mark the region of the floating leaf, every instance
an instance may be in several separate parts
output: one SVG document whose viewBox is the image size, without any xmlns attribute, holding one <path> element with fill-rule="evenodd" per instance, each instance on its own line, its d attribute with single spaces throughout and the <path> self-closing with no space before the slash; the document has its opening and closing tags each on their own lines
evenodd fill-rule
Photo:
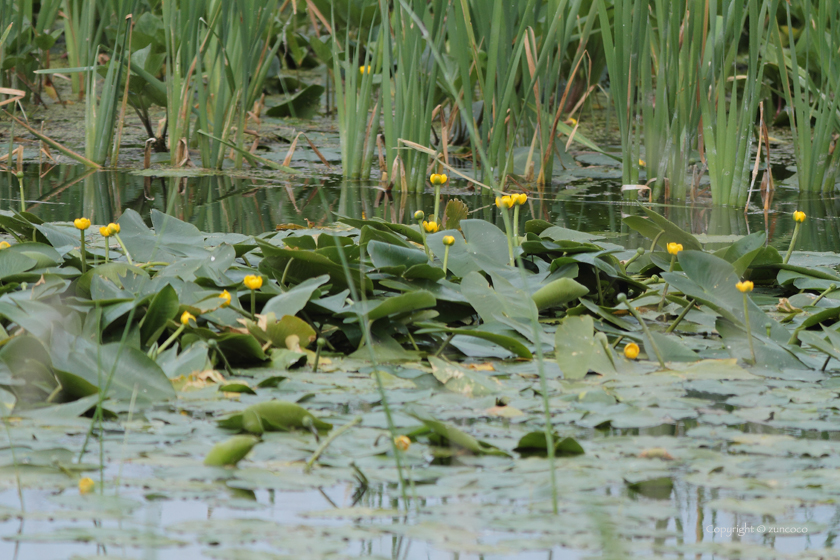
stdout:
<svg viewBox="0 0 840 560">
<path fill-rule="evenodd" d="M 514 451 L 523 454 L 546 454 L 548 447 L 545 431 L 535 431 L 527 434 L 520 439 Z M 555 456 L 572 456 L 586 453 L 582 446 L 572 437 L 559 438 L 558 434 L 554 434 Z"/>
<path fill-rule="evenodd" d="M 204 461 L 204 465 L 211 466 L 234 466 L 246 456 L 259 441 L 257 437 L 245 435 L 237 435 L 215 445 L 207 454 Z"/>
<path fill-rule="evenodd" d="M 596 343 L 594 339 L 594 323 L 592 317 L 588 315 L 566 317 L 558 325 L 555 335 L 556 339 L 555 346 L 556 357 L 566 379 L 582 379 L 590 369 L 590 361 L 595 350 Z"/>
<path fill-rule="evenodd" d="M 319 430 L 328 430 L 332 428 L 332 424 L 321 421 L 304 408 L 296 404 L 283 401 L 273 400 L 252 405 L 240 413 L 236 413 L 219 421 L 219 425 L 224 428 L 246 431 L 258 435 L 268 431 L 287 431 L 292 429 L 313 428 Z"/>
<path fill-rule="evenodd" d="M 550 307 L 566 304 L 580 298 L 589 293 L 587 288 L 574 280 L 569 278 L 561 278 L 546 285 L 533 294 L 532 298 L 540 311 Z"/>
<path fill-rule="evenodd" d="M 475 454 L 507 455 L 507 453 L 489 444 L 480 441 L 468 434 L 449 424 L 435 420 L 431 418 L 412 413 L 407 413 L 411 416 L 422 422 L 425 426 L 435 434 L 443 439 L 444 443 L 448 444 Z"/>
</svg>

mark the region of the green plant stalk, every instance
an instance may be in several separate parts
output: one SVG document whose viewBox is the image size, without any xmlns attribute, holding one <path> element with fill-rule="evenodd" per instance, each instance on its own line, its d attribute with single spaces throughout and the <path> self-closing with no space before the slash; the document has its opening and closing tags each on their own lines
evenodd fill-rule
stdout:
<svg viewBox="0 0 840 560">
<path fill-rule="evenodd" d="M 644 249 L 640 247 L 634 255 L 623 264 L 623 271 L 626 273 L 627 268 L 636 260 L 645 253 Z"/>
<path fill-rule="evenodd" d="M 669 283 L 668 285 L 667 280 L 663 289 L 662 296 L 658 305 L 657 309 L 658 313 L 662 311 L 663 306 L 669 287 Z M 668 272 L 671 273 L 674 269 L 677 256 L 676 254 L 671 254 L 671 260 Z"/>
<path fill-rule="evenodd" d="M 16 174 L 18 179 L 20 195 L 20 209 L 21 213 L 25 212 L 26 210 L 25 196 L 23 178 L 22 174 Z"/>
<path fill-rule="evenodd" d="M 86 273 L 87 269 L 87 261 L 85 237 L 85 230 L 80 230 L 80 239 L 81 241 L 80 246 L 81 262 L 82 274 Z"/>
<path fill-rule="evenodd" d="M 109 263 L 109 250 L 110 248 L 109 237 L 104 237 L 103 240 L 104 240 L 105 250 L 105 264 Z"/>
<path fill-rule="evenodd" d="M 678 317 L 675 319 L 665 332 L 670 333 L 674 331 L 679 324 L 687 315 L 689 311 L 693 308 L 695 304 L 695 300 L 690 300 Z"/>
<path fill-rule="evenodd" d="M 801 226 L 802 222 L 796 222 L 794 230 L 788 250 L 783 260 L 783 264 L 787 264 L 791 257 L 795 247 Z"/>
<path fill-rule="evenodd" d="M 305 465 L 304 470 L 305 473 L 309 473 L 313 465 L 332 442 L 345 432 L 362 422 L 362 417 L 357 416 L 350 422 L 331 432 L 315 451 Z"/>
<path fill-rule="evenodd" d="M 139 389 L 139 384 L 135 384 L 129 406 L 127 420 L 125 424 L 125 430 L 122 447 L 120 453 L 120 464 L 114 485 L 115 495 L 119 495 L 120 486 L 125 458 L 125 453 L 136 401 L 137 394 Z"/>
<path fill-rule="evenodd" d="M 448 263 L 449 254 L 450 250 L 450 246 L 446 245 L 444 251 L 443 267 L 443 271 L 446 273 L 448 269 L 447 267 Z"/>
<path fill-rule="evenodd" d="M 21 511 L 25 513 L 25 504 L 23 495 L 18 462 L 16 459 L 15 446 L 11 434 L 7 417 L 2 419 L 6 433 L 9 440 L 9 447 L 11 454 L 15 475 L 17 491 L 21 507 Z"/>
<path fill-rule="evenodd" d="M 129 265 L 135 265 L 126 247 L 122 241 L 118 233 L 114 233 L 114 237 L 122 249 Z"/>
<path fill-rule="evenodd" d="M 624 300 L 625 304 L 636 319 L 640 323 L 647 338 L 650 342 L 652 348 L 661 367 L 666 368 L 666 365 L 647 325 L 636 309 L 629 300 L 628 301 L 625 296 Z"/>
<path fill-rule="evenodd" d="M 424 227 L 421 221 L 420 226 L 420 230 L 422 238 L 424 250 L 430 262 L 432 262 L 433 258 L 429 247 L 427 241 L 427 234 Z"/>
<path fill-rule="evenodd" d="M 600 275 L 600 271 L 596 266 L 595 270 L 596 290 L 597 288 L 599 299 L 599 305 L 604 306 L 604 299 L 601 280 Z"/>
<path fill-rule="evenodd" d="M 518 232 L 519 222 L 520 206 L 518 203 L 514 206 L 513 225 L 513 233 L 514 245 L 519 246 L 520 244 Z"/>
<path fill-rule="evenodd" d="M 182 334 L 187 325 L 181 324 L 169 338 L 154 352 L 154 356 L 149 356 L 154 359 L 164 351 Z"/>
<path fill-rule="evenodd" d="M 511 220 L 510 216 L 508 212 L 509 209 L 503 204 L 501 208 L 505 229 L 509 253 L 509 262 L 510 266 L 515 266 L 514 249 L 512 234 L 512 227 Z"/>
<path fill-rule="evenodd" d="M 751 330 L 750 325 L 748 302 L 748 296 L 746 292 L 742 293 L 743 299 L 745 319 L 745 323 L 746 331 L 749 342 L 749 346 L 753 365 L 757 363 L 756 357 L 754 349 L 753 338 L 754 338 Z"/>
<path fill-rule="evenodd" d="M 811 304 L 811 306 L 816 306 L 816 304 L 820 301 L 829 293 L 837 289 L 835 284 L 831 284 L 829 287 L 822 292 L 820 294 Z"/>
<path fill-rule="evenodd" d="M 251 318 L 256 321 L 256 312 L 255 314 L 256 306 L 256 291 L 252 289 L 251 290 L 251 296 L 250 300 L 251 304 Z"/>
<path fill-rule="evenodd" d="M 438 224 L 442 224 L 442 218 L 439 213 L 440 209 L 440 195 L 441 185 L 436 184 L 434 187 L 434 211 L 433 220 L 437 222 Z"/>
<path fill-rule="evenodd" d="M 86 434 L 83 444 L 79 453 L 77 462 L 81 462 L 84 455 L 94 427 L 104 414 L 102 406 L 112 383 L 122 352 L 125 347 L 137 307 L 133 307 L 130 311 L 122 335 L 115 360 L 114 365 L 109 373 L 104 389 L 100 388 L 96 408 L 89 428 Z"/>
<path fill-rule="evenodd" d="M 316 352 L 313 365 L 313 372 L 317 372 L 320 360 L 320 356 L 324 345 L 322 344 L 317 344 L 316 347 Z M 318 341 L 322 340 L 324 339 L 318 339 L 320 340 Z"/>
<path fill-rule="evenodd" d="M 544 426 L 550 474 L 550 480 L 552 495 L 552 510 L 555 516 L 559 513 L 558 502 L 558 492 L 555 467 L 555 450 L 553 426 L 551 419 L 551 409 L 548 394 L 548 383 L 544 367 L 544 359 L 543 348 L 538 334 L 542 331 L 539 322 L 539 313 L 536 306 L 529 297 L 528 305 L 531 325 L 534 336 L 538 373 L 540 380 L 540 389 L 542 394 L 544 413 Z M 525 280 L 525 269 L 519 255 L 517 255 L 517 262 L 523 284 Z"/>
</svg>

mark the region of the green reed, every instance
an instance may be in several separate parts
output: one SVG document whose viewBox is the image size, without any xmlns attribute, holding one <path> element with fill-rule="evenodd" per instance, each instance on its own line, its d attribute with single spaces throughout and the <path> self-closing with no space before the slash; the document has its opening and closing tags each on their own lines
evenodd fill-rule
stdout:
<svg viewBox="0 0 840 560">
<path fill-rule="evenodd" d="M 246 148 L 247 115 L 261 95 L 271 62 L 281 45 L 282 35 L 275 35 L 277 0 L 212 0 L 209 6 L 210 32 L 195 58 L 196 76 L 206 75 L 205 80 L 196 80 L 198 95 L 197 123 L 200 129 L 209 133 L 199 137 L 202 166 L 221 169 L 227 149 L 226 142 L 230 141 L 238 148 L 235 152 L 235 167 L 241 167 Z"/>
<path fill-rule="evenodd" d="M 383 43 L 388 40 L 384 26 L 372 51 L 374 26 L 370 26 L 366 44 L 359 37 L 351 43 L 351 27 L 346 28 L 343 44 L 333 36 L 331 40 L 332 58 L 332 73 L 335 95 L 343 173 L 345 177 L 356 179 L 369 177 L 370 169 L 369 163 L 378 129 L 383 100 L 374 101 L 375 93 L 375 77 L 381 70 Z M 335 17 L 333 12 L 332 19 L 334 28 Z M 346 19 L 351 20 L 349 11 Z"/>
<path fill-rule="evenodd" d="M 700 111 L 698 102 L 700 62 L 706 37 L 704 24 L 705 0 L 655 0 L 649 32 L 650 47 L 642 50 L 641 70 L 643 94 L 644 160 L 648 181 L 653 180 L 654 198 L 685 199 L 687 194 L 687 170 L 691 153 L 697 146 Z"/>
<path fill-rule="evenodd" d="M 719 14 L 717 2 L 708 2 L 709 37 L 706 43 L 700 82 L 701 86 L 700 103 L 703 120 L 703 141 L 711 185 L 712 201 L 717 204 L 745 206 L 750 185 L 751 151 L 755 135 L 754 124 L 756 120 L 765 65 L 765 60 L 759 55 L 769 39 L 766 25 L 767 15 L 776 13 L 778 0 L 724 0 Z M 747 23 L 748 54 L 745 61 L 738 61 L 739 41 Z M 738 67 L 745 62 L 746 69 Z"/>
<path fill-rule="evenodd" d="M 833 136 L 838 130 L 837 114 L 840 109 L 840 64 L 837 53 L 840 48 L 840 3 L 830 0 L 801 0 L 797 3 L 802 21 L 802 33 L 798 39 L 794 38 L 790 2 L 784 4 L 788 29 L 786 38 L 775 20 L 770 33 L 774 41 L 774 51 L 782 83 L 785 100 L 790 110 L 790 126 L 793 137 L 800 191 L 829 193 L 834 191 L 840 159 L 840 150 L 832 149 Z M 789 42 L 789 53 L 785 53 L 782 44 L 783 38 Z"/>
<path fill-rule="evenodd" d="M 648 0 L 614 0 L 612 11 L 608 7 L 607 0 L 598 0 L 601 32 L 610 80 L 609 92 L 617 115 L 622 152 L 622 179 L 624 184 L 638 184 L 641 134 L 638 118 L 641 109 L 641 104 L 639 84 L 641 78 L 640 53 L 649 47 L 648 10 Z"/>
<path fill-rule="evenodd" d="M 175 0 L 162 0 L 161 4 L 165 37 L 166 56 L 167 60 L 165 82 L 167 104 L 166 109 L 167 127 L 169 136 L 170 164 L 177 166 L 182 165 L 189 156 L 188 152 L 190 137 L 190 121 L 194 92 L 194 78 L 202 41 L 211 30 L 206 30 L 207 0 L 192 0 L 188 2 L 180 3 Z"/>
<path fill-rule="evenodd" d="M 409 190 L 422 190 L 425 182 L 429 155 L 411 150 L 400 153 L 399 139 L 405 139 L 424 146 L 429 146 L 433 112 L 436 101 L 438 72 L 438 66 L 430 61 L 426 54 L 426 44 L 420 28 L 413 24 L 410 16 L 399 3 L 394 3 L 389 10 L 386 0 L 380 0 L 379 5 L 382 22 L 378 38 L 382 46 L 382 83 L 390 85 L 393 95 L 381 95 L 386 168 L 392 180 L 396 180 L 395 163 L 402 163 L 406 170 Z M 424 1 L 412 0 L 411 7 L 423 21 L 430 34 L 432 40 L 440 49 L 444 39 L 443 16 L 445 12 L 443 0 Z M 393 38 L 388 30 L 388 23 L 393 31 Z"/>
</svg>

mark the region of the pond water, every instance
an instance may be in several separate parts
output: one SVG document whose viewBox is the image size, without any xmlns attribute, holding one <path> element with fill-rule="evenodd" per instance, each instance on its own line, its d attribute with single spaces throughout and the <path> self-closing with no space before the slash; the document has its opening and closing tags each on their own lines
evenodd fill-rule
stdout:
<svg viewBox="0 0 840 560">
<path fill-rule="evenodd" d="M 329 375 L 296 374 L 260 394 L 305 403 L 339 426 L 361 415 L 361 426 L 352 438 L 336 440 L 313 475 L 303 475 L 300 464 L 318 445 L 305 435 L 269 435 L 242 470 L 202 467 L 196 462 L 219 437 L 210 415 L 257 402 L 246 394 L 231 400 L 211 387 L 184 394 L 177 403 L 147 412 L 142 420 L 106 422 L 103 436 L 88 447 L 101 449 L 108 487 L 104 494 L 80 496 L 68 458 L 55 449 L 80 450 L 90 420 L 59 412 L 23 417 L 7 435 L 17 449 L 31 449 L 32 455 L 13 457 L 5 441 L 0 446 L 0 559 L 119 558 L 253 560 L 291 558 L 489 559 L 628 558 L 840 558 L 834 548 L 840 526 L 840 426 L 836 404 L 840 382 L 817 371 L 737 372 L 736 381 L 722 383 L 715 372 L 698 368 L 691 376 L 665 375 L 639 363 L 614 380 L 561 381 L 562 393 L 551 398 L 559 435 L 579 439 L 587 453 L 558 459 L 561 517 L 550 516 L 547 462 L 542 458 L 438 457 L 418 444 L 407 455 L 411 508 L 403 517 L 393 462 L 380 438 L 384 418 L 372 409 L 379 399 L 368 375 L 359 375 L 360 361 L 338 360 Z M 46 221 L 69 221 L 83 215 L 98 223 L 112 222 L 128 207 L 147 217 L 153 208 L 191 223 L 204 232 L 256 235 L 280 227 L 329 225 L 338 215 L 409 223 L 415 210 L 433 207 L 432 191 L 392 197 L 375 182 L 360 183 L 314 172 L 297 177 L 258 175 L 153 176 L 123 171 L 89 173 L 76 166 L 60 165 L 48 169 L 33 165 L 25 167 L 25 210 Z M 762 230 L 772 245 L 785 249 L 793 232 L 789 213 L 799 208 L 808 214 L 797 248 L 814 252 L 840 252 L 840 199 L 807 198 L 782 187 L 767 213 L 695 203 L 653 206 L 710 247 Z M 511 407 L 526 414 L 491 423 L 497 403 L 490 396 L 465 403 L 451 394 L 432 393 L 426 373 L 402 366 L 393 369 L 396 378 L 413 382 L 392 391 L 398 406 L 422 402 L 485 441 L 508 442 L 539 426 L 540 398 L 529 365 L 497 366 L 495 375 Z M 539 218 L 567 228 L 594 233 L 631 249 L 649 243 L 621 223 L 624 216 L 644 214 L 637 204 L 620 196 L 620 179 L 607 169 L 607 178 L 571 180 L 532 194 L 522 220 Z M 474 216 L 503 224 L 491 199 L 454 180 L 443 197 L 463 199 Z M 20 206 L 17 182 L 0 173 L 0 208 Z M 241 371 L 254 384 L 269 373 Z M 414 419 L 396 414 L 397 426 L 411 426 Z M 26 488 L 18 495 L 17 480 Z"/>
<path fill-rule="evenodd" d="M 375 216 L 395 222 L 411 223 L 414 210 L 433 208 L 433 193 L 430 187 L 424 192 L 402 195 L 395 189 L 387 193 L 378 182 L 350 182 L 337 175 L 309 173 L 290 179 L 284 174 L 241 177 L 229 174 L 201 175 L 187 171 L 170 176 L 153 176 L 154 170 L 88 172 L 82 166 L 61 164 L 50 168 L 34 165 L 25 166 L 26 210 L 46 221 L 70 221 L 84 214 L 96 223 L 115 221 L 124 209 L 131 208 L 147 218 L 153 208 L 194 224 L 200 231 L 257 235 L 287 224 L 323 226 L 340 216 L 358 218 Z M 768 213 L 753 208 L 745 215 L 742 208 L 713 206 L 703 201 L 650 206 L 684 229 L 700 236 L 703 242 L 731 242 L 735 237 L 765 230 L 769 243 L 779 248 L 786 248 L 792 232 L 792 221 L 780 218 L 801 208 L 808 216 L 796 248 L 809 251 L 840 251 L 840 198 L 801 195 L 794 189 L 778 187 Z M 539 218 L 570 229 L 595 233 L 633 249 L 644 242 L 621 221 L 626 215 L 644 215 L 638 205 L 620 194 L 620 173 L 616 168 L 590 167 L 608 178 L 593 179 L 577 178 L 547 187 L 544 193 L 533 192 L 520 220 Z M 494 222 L 502 228 L 502 217 L 490 198 L 469 188 L 469 182 L 453 180 L 442 193 L 442 207 L 452 197 L 466 202 L 473 216 Z M 20 207 L 17 179 L 0 173 L 0 208 Z M 756 193 L 754 202 L 760 203 L 760 195 Z"/>
</svg>

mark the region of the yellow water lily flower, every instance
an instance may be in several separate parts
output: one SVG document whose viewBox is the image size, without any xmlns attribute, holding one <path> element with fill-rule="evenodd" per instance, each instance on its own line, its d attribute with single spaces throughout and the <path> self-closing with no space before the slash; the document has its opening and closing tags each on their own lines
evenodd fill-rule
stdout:
<svg viewBox="0 0 840 560">
<path fill-rule="evenodd" d="M 736 288 L 743 293 L 747 293 L 753 291 L 754 287 L 754 282 L 746 280 L 736 284 Z"/>
<path fill-rule="evenodd" d="M 108 226 L 103 226 L 99 228 L 99 233 L 104 237 L 110 237 L 112 234 L 112 232 Z"/>
<path fill-rule="evenodd" d="M 506 196 L 496 197 L 495 202 L 496 206 L 500 208 L 511 208 L 514 204 L 513 198 L 509 195 L 504 195 Z"/>
<path fill-rule="evenodd" d="M 107 227 L 108 227 L 112 234 L 119 234 L 121 229 L 119 224 L 113 223 L 109 223 Z"/>
<path fill-rule="evenodd" d="M 80 493 L 85 494 L 90 493 L 95 488 L 95 483 L 90 477 L 85 477 L 80 479 L 78 484 Z"/>
<path fill-rule="evenodd" d="M 371 69 L 370 65 L 364 66 L 364 65 L 359 67 L 360 74 L 369 74 L 371 73 Z"/>
<path fill-rule="evenodd" d="M 74 224 L 76 228 L 83 231 L 89 228 L 91 224 L 90 220 L 86 218 L 82 217 L 83 218 L 78 218 L 74 220 Z"/>
<path fill-rule="evenodd" d="M 405 435 L 402 435 L 395 437 L 394 441 L 395 445 L 399 450 L 404 452 L 408 450 L 411 444 L 411 440 Z"/>
<path fill-rule="evenodd" d="M 244 285 L 249 289 L 253 290 L 257 290 L 261 288 L 263 281 L 262 277 L 258 275 L 246 275 L 243 281 Z"/>
<path fill-rule="evenodd" d="M 221 307 L 226 307 L 230 305 L 231 299 L 231 294 L 226 290 L 225 290 L 221 293 L 220 293 L 218 297 L 223 300 L 220 306 Z"/>
<path fill-rule="evenodd" d="M 184 312 L 181 316 L 180 321 L 182 325 L 188 325 L 190 320 L 191 320 L 195 321 L 196 319 L 194 315 L 193 315 L 188 311 L 184 311 Z"/>
<path fill-rule="evenodd" d="M 795 222 L 800 223 L 804 222 L 806 218 L 806 214 L 804 212 L 800 211 L 796 211 L 793 213 L 793 217 Z"/>
<path fill-rule="evenodd" d="M 428 233 L 434 233 L 438 231 L 438 226 L 437 222 L 433 221 L 425 221 L 422 223 L 424 230 Z"/>
<path fill-rule="evenodd" d="M 455 243 L 455 238 L 452 236 L 444 236 L 442 240 L 443 244 L 446 246 L 451 246 Z"/>
<path fill-rule="evenodd" d="M 7 241 L 4 241 L 0 242 L 0 250 L 8 248 L 11 246 Z"/>
<path fill-rule="evenodd" d="M 683 250 L 683 245 L 678 243 L 672 242 L 667 244 L 667 252 L 672 255 L 676 255 Z"/>
<path fill-rule="evenodd" d="M 624 354 L 626 358 L 633 360 L 637 358 L 640 352 L 639 346 L 635 343 L 628 343 L 624 348 Z"/>
<path fill-rule="evenodd" d="M 442 185 L 447 182 L 448 178 L 446 174 L 432 174 L 430 177 L 430 181 L 432 185 Z"/>
<path fill-rule="evenodd" d="M 524 205 L 527 201 L 528 198 L 526 193 L 520 193 L 517 195 L 512 195 L 512 199 L 514 199 L 515 204 L 518 205 Z"/>
</svg>

